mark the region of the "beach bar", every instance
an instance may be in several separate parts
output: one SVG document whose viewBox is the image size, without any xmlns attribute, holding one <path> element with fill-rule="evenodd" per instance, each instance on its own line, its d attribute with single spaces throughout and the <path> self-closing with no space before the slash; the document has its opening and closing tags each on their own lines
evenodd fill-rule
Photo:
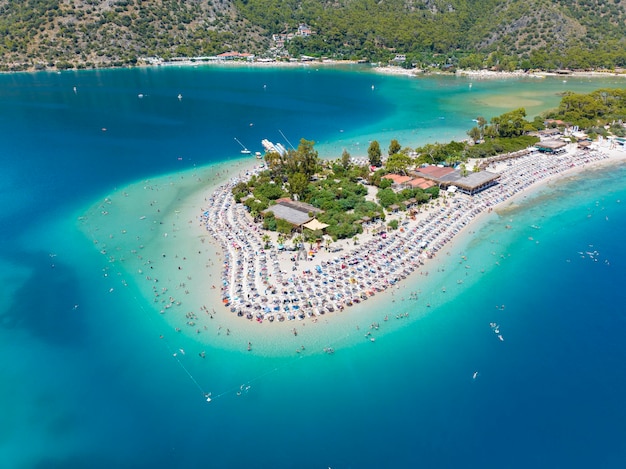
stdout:
<svg viewBox="0 0 626 469">
<path fill-rule="evenodd" d="M 558 140 L 545 140 L 535 144 L 535 146 L 538 150 L 543 153 L 559 153 L 565 151 L 566 143 L 562 141 Z"/>
<path fill-rule="evenodd" d="M 449 167 L 442 167 L 431 165 L 412 172 L 415 177 L 429 180 L 435 182 L 440 188 L 445 189 L 454 186 L 461 192 L 469 195 L 473 195 L 483 190 L 496 184 L 501 175 L 487 171 L 469 172 L 465 170 L 456 169 Z"/>
<path fill-rule="evenodd" d="M 277 219 L 281 219 L 299 228 L 311 222 L 315 217 L 324 211 L 310 204 L 292 200 L 288 198 L 283 198 L 276 200 L 276 204 L 271 206 L 262 213 L 265 214 L 271 211 Z"/>
</svg>

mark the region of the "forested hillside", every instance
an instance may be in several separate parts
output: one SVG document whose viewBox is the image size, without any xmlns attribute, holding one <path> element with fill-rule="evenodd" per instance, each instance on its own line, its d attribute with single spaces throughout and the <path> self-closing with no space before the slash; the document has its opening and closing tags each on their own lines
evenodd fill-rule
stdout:
<svg viewBox="0 0 626 469">
<path fill-rule="evenodd" d="M 551 0 L 446 0 L 343 0 L 323 2 L 316 0 L 236 0 L 236 4 L 244 16 L 267 31 L 275 33 L 304 21 L 318 34 L 314 36 L 297 38 L 288 44 L 291 55 L 304 54 L 381 61 L 392 59 L 396 53 L 407 55 L 407 65 L 428 66 L 432 64 L 475 68 L 494 67 L 509 70 L 520 68 L 588 68 L 626 66 L 626 44 L 624 30 L 626 15 L 625 3 L 618 0 Z"/>
<path fill-rule="evenodd" d="M 231 50 L 276 58 L 308 56 L 386 62 L 399 55 L 406 56 L 405 66 L 450 68 L 549 69 L 569 68 L 575 69 L 626 67 L 626 3 L 617 0 L 162 0 L 0 0 L 0 66 L 6 69 L 55 67 L 59 68 L 133 64 L 140 57 L 157 55 L 163 57 L 212 55 Z M 307 34 L 294 34 L 300 25 L 307 25 Z M 284 43 L 273 40 L 273 35 L 283 35 Z"/>
<path fill-rule="evenodd" d="M 257 50 L 267 43 L 263 30 L 250 24 L 239 15 L 231 1 L 223 0 L 0 0 L 0 63 L 4 69 L 37 68 L 53 66 L 59 68 L 133 64 L 140 57 L 159 55 L 164 57 L 206 55 L 216 54 L 232 48 Z"/>
</svg>

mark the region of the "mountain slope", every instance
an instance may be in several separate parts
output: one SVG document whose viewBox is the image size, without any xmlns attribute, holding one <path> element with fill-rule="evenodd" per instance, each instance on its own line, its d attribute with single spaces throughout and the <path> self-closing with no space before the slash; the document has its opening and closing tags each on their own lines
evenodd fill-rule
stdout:
<svg viewBox="0 0 626 469">
<path fill-rule="evenodd" d="M 133 63 L 138 56 L 158 55 L 162 56 L 216 54 L 229 47 L 253 49 L 264 42 L 260 29 L 250 25 L 239 16 L 232 3 L 228 1 L 194 0 L 122 0 L 112 1 L 90 0 L 5 0 L 0 3 L 0 45 L 0 54 L 3 64 L 18 64 L 25 62 L 48 65 L 55 64 L 61 68 L 75 64 L 107 64 L 111 65 Z"/>
<path fill-rule="evenodd" d="M 398 54 L 406 55 L 408 64 L 448 66 L 518 68 L 580 68 L 626 66 L 626 42 L 623 30 L 626 20 L 626 4 L 618 0 L 168 0 L 0 0 L 0 68 L 9 69 L 134 64 L 139 57 L 158 55 L 162 57 L 212 55 L 231 50 L 278 56 L 287 52 L 293 56 L 305 55 L 386 61 Z M 272 41 L 272 34 L 294 33 L 300 24 L 308 24 L 313 34 L 290 36 L 284 47 Z"/>
</svg>

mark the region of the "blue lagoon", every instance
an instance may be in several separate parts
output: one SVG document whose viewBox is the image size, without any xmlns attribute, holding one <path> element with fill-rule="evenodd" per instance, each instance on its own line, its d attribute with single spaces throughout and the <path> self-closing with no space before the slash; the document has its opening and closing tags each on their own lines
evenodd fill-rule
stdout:
<svg viewBox="0 0 626 469">
<path fill-rule="evenodd" d="M 155 305 L 150 276 L 167 285 L 170 270 L 183 269 L 192 279 L 158 294 L 186 299 L 185 288 L 198 289 L 195 262 L 202 268 L 216 259 L 203 252 L 199 259 L 189 258 L 181 242 L 195 208 L 187 202 L 207 188 L 255 164 L 253 156 L 242 157 L 235 137 L 253 152 L 261 150 L 260 140 L 313 139 L 321 156 L 337 158 L 345 147 L 354 156 L 365 156 L 370 140 L 379 140 L 383 149 L 393 137 L 404 146 L 463 138 L 476 116 L 490 117 L 523 105 L 531 116 L 556 105 L 563 90 L 583 91 L 624 85 L 611 79 L 517 79 L 478 81 L 455 77 L 410 78 L 379 75 L 362 68 L 225 69 L 192 67 L 0 75 L 2 154 L 0 230 L 0 346 L 3 383 L 0 387 L 0 466 L 10 468 L 59 467 L 443 467 L 623 467 L 626 457 L 626 405 L 624 282 L 625 249 L 620 234 L 626 223 L 625 165 L 591 169 L 552 182 L 481 219 L 459 242 L 440 254 L 427 279 L 411 277 L 400 290 L 352 310 L 312 335 L 299 323 L 300 335 L 276 335 L 266 323 L 220 331 L 221 304 L 210 330 L 173 332 L 179 321 Z M 363 338 L 372 317 L 390 316 L 376 332 L 376 343 Z M 266 343 L 245 350 L 250 334 L 268 331 Z M 154 226 L 154 214 L 162 213 L 168 236 Z M 155 264 L 138 266 L 133 250 Z M 310 334 L 310 345 L 294 353 Z"/>
</svg>

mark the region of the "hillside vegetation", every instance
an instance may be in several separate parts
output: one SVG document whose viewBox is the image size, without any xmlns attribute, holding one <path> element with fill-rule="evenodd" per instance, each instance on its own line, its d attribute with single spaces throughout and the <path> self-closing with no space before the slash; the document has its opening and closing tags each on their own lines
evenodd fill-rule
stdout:
<svg viewBox="0 0 626 469">
<path fill-rule="evenodd" d="M 266 42 L 262 29 L 251 25 L 240 16 L 231 2 L 219 0 L 110 0 L 0 0 L 0 63 L 5 69 L 36 68 L 54 66 L 58 68 L 125 65 L 135 63 L 137 58 L 158 55 L 162 57 L 212 55 L 231 49 L 259 49 Z"/>
<path fill-rule="evenodd" d="M 276 58 L 308 56 L 386 62 L 401 54 L 407 57 L 404 66 L 515 69 L 574 69 L 626 67 L 626 41 L 623 31 L 626 20 L 626 2 L 616 0 L 222 0 L 0 0 L 0 64 L 4 69 L 85 67 L 134 64 L 139 57 L 205 56 L 232 50 Z M 300 24 L 308 25 L 313 34 L 291 38 L 280 48 L 272 40 L 272 34 L 294 33 Z"/>
</svg>

